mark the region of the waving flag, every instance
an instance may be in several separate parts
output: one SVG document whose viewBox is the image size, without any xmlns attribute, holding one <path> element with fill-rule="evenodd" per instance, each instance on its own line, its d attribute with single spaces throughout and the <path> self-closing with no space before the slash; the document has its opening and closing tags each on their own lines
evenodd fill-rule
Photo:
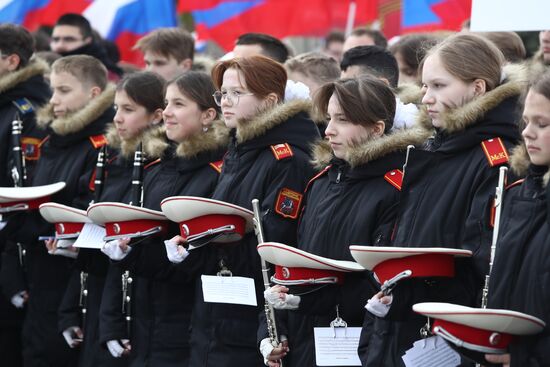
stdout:
<svg viewBox="0 0 550 367">
<path fill-rule="evenodd" d="M 159 27 L 172 27 L 177 25 L 175 4 L 173 0 L 38 0 L 0 0 L 0 23 L 10 22 L 23 25 L 31 31 L 35 30 L 41 25 L 54 25 L 59 16 L 66 13 L 76 13 L 83 14 L 90 22 L 93 28 L 97 30 L 103 37 L 116 43 L 119 48 L 122 60 L 135 63 L 140 65 L 143 63 L 141 54 L 131 50 L 138 38 Z"/>
<path fill-rule="evenodd" d="M 299 4 L 294 0 L 209 0 L 205 1 L 181 0 L 178 9 L 191 10 L 199 40 L 213 40 L 226 50 L 231 50 L 237 37 L 243 33 L 252 32 L 266 33 L 279 38 L 299 35 L 320 36 L 324 35 L 333 28 L 341 28 L 345 27 L 351 0 L 301 0 Z M 357 9 L 354 23 L 361 24 L 375 20 L 375 14 L 372 1 L 364 0 L 356 0 Z M 203 3 L 210 3 L 213 7 L 205 8 Z"/>
<path fill-rule="evenodd" d="M 135 44 L 137 40 L 146 34 L 155 29 L 163 27 L 172 27 L 177 26 L 175 5 L 173 0 L 96 0 L 82 13 L 91 23 L 92 27 L 98 31 L 103 37 L 109 40 L 115 41 L 120 51 L 122 60 L 135 63 L 139 65 L 143 65 L 142 55 L 138 52 L 131 49 Z"/>
</svg>

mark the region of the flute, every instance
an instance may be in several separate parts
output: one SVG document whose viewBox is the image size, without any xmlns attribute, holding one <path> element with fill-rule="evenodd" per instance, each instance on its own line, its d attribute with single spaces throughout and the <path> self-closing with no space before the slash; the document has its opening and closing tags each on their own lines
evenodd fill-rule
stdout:
<svg viewBox="0 0 550 367">
<path fill-rule="evenodd" d="M 264 305 L 264 310 L 266 318 L 268 333 L 272 346 L 276 348 L 279 344 L 279 340 L 273 306 L 267 300 Z M 254 222 L 255 232 L 259 244 L 264 243 L 264 238 L 261 220 L 259 201 L 258 199 L 253 199 L 252 204 L 254 216 Z M 265 291 L 270 288 L 269 273 L 268 275 L 269 270 L 266 262 L 262 257 L 261 259 L 262 273 Z M 282 367 L 282 360 L 280 366 Z"/>
<path fill-rule="evenodd" d="M 23 187 L 26 179 L 25 159 L 21 141 L 21 136 L 23 128 L 23 123 L 16 114 L 16 118 L 12 122 L 12 146 L 13 158 L 12 177 L 15 187 Z"/>
<path fill-rule="evenodd" d="M 485 277 L 485 281 L 484 286 L 482 293 L 482 301 L 481 305 L 483 309 L 487 307 L 489 287 L 490 276 L 492 269 L 494 260 L 496 253 L 496 247 L 497 243 L 500 224 L 500 219 L 502 208 L 503 201 L 504 189 L 508 167 L 500 167 L 499 174 L 498 184 L 496 188 L 494 203 L 495 213 L 494 224 L 491 248 L 490 257 L 489 270 Z"/>
</svg>

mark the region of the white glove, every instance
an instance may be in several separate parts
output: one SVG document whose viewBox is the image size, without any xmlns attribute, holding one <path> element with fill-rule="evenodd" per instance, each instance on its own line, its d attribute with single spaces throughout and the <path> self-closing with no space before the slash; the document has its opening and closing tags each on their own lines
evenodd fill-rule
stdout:
<svg viewBox="0 0 550 367">
<path fill-rule="evenodd" d="M 268 359 L 272 352 L 275 348 L 272 344 L 270 338 L 266 338 L 261 341 L 260 345 L 259 350 L 263 357 L 265 366 L 266 365 L 268 365 Z M 282 343 L 288 339 L 285 335 L 281 335 L 280 338 L 281 343 Z"/>
<path fill-rule="evenodd" d="M 119 358 L 123 355 L 126 350 L 130 350 L 130 346 L 129 341 L 128 339 L 122 339 L 120 340 L 111 340 L 106 343 L 108 349 L 111 354 L 114 358 Z"/>
<path fill-rule="evenodd" d="M 275 347 L 272 344 L 270 338 L 265 338 L 261 341 L 259 349 L 263 357 L 264 363 L 267 367 L 268 363 L 268 358 L 271 353 Z"/>
<path fill-rule="evenodd" d="M 74 249 L 60 248 L 56 248 L 56 249 L 48 251 L 50 255 L 64 256 L 72 259 L 76 259 L 78 254 L 78 250 L 76 248 Z"/>
<path fill-rule="evenodd" d="M 365 307 L 369 312 L 376 316 L 381 318 L 385 317 L 388 313 L 391 307 L 391 304 L 393 300 L 393 296 L 390 294 L 389 296 L 391 299 L 390 303 L 386 304 L 382 303 L 379 298 L 375 294 L 371 299 L 370 298 L 365 306 Z"/>
<path fill-rule="evenodd" d="M 285 98 L 284 96 L 285 101 L 298 100 L 310 100 L 310 90 L 306 85 L 301 82 L 295 82 L 291 80 L 287 80 L 287 83 L 285 89 Z"/>
<path fill-rule="evenodd" d="M 183 262 L 189 254 L 188 250 L 174 241 L 166 240 L 164 242 L 166 249 L 167 256 L 170 262 L 177 264 Z"/>
<path fill-rule="evenodd" d="M 62 334 L 65 340 L 70 348 L 73 348 L 77 346 L 82 342 L 83 338 L 83 334 L 81 329 L 77 326 L 72 326 L 63 331 Z"/>
<path fill-rule="evenodd" d="M 130 252 L 132 248 L 128 246 L 126 250 L 124 252 L 121 248 L 119 244 L 119 240 L 111 240 L 113 241 L 106 242 L 101 249 L 101 251 L 105 254 L 111 259 L 116 261 L 124 259 Z"/>
<path fill-rule="evenodd" d="M 275 288 L 280 286 L 274 286 L 264 291 L 264 297 L 267 302 L 272 305 L 275 309 L 286 310 L 295 310 L 299 308 L 301 297 L 290 294 L 278 292 Z"/>
<path fill-rule="evenodd" d="M 26 301 L 26 297 L 27 293 L 26 291 L 21 291 L 12 296 L 11 298 L 11 302 L 13 306 L 19 309 L 23 308 Z"/>
<path fill-rule="evenodd" d="M 71 247 L 76 241 L 77 240 L 65 239 L 58 239 L 57 242 L 56 247 L 59 249 L 65 249 Z"/>
</svg>

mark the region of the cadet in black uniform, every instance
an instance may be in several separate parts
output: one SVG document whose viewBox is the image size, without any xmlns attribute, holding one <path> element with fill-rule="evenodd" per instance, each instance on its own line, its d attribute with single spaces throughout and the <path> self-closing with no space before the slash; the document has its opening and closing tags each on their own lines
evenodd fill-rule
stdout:
<svg viewBox="0 0 550 367">
<path fill-rule="evenodd" d="M 71 206 L 85 208 L 91 198 L 87 190 L 79 190 L 79 181 L 84 177 L 88 177 L 93 169 L 99 149 L 106 143 L 103 133 L 107 122 L 112 121 L 114 111 L 112 107 L 114 88 L 107 88 L 107 73 L 105 67 L 95 58 L 88 56 L 72 56 L 57 60 L 52 66 L 51 83 L 53 94 L 48 105 L 38 113 L 38 125 L 47 132 L 48 136 L 42 144 L 40 156 L 32 181 L 33 186 L 43 185 L 61 181 L 66 182 L 66 187 L 52 197 L 52 201 Z M 43 220 L 37 212 L 31 212 L 18 223 L 17 227 L 10 235 L 14 242 L 21 242 L 26 249 L 25 266 L 29 292 L 28 308 L 23 331 L 24 362 L 26 366 L 54 366 L 75 365 L 76 353 L 68 348 L 57 328 L 57 311 L 66 287 L 74 260 L 64 256 L 57 256 L 57 250 L 49 242 L 47 250 L 37 237 L 53 234 L 53 226 Z"/>
<path fill-rule="evenodd" d="M 420 330 L 425 322 L 424 318 L 412 311 L 412 305 L 419 302 L 432 301 L 448 302 L 474 306 L 480 293 L 488 266 L 492 229 L 491 219 L 492 198 L 498 179 L 498 167 L 508 161 L 507 147 L 514 145 L 518 138 L 517 123 L 519 119 L 516 103 L 524 85 L 521 78 L 510 69 L 502 70 L 503 56 L 495 46 L 475 35 L 460 34 L 449 38 L 429 51 L 423 62 L 422 79 L 425 94 L 422 101 L 425 107 L 418 124 L 435 132 L 422 150 L 412 150 L 404 179 L 396 229 L 392 239 L 393 245 L 411 247 L 443 247 L 469 250 L 473 252 L 473 259 L 457 260 L 456 278 L 425 281 L 414 279 L 400 281 L 392 293 L 393 298 L 378 294 L 373 298 L 391 306 L 384 318 L 367 314 L 360 344 L 360 353 L 364 366 L 403 366 L 402 356 L 420 337 Z"/>
<path fill-rule="evenodd" d="M 353 260 L 349 250 L 349 244 L 388 246 L 395 221 L 401 183 L 401 171 L 408 145 L 421 144 L 428 136 L 427 130 L 420 129 L 391 132 L 395 109 L 395 95 L 385 83 L 373 77 L 362 76 L 356 79 L 345 79 L 325 84 L 320 89 L 314 101 L 320 116 L 329 116 L 329 121 L 326 131 L 326 140 L 315 145 L 314 158 L 319 174 L 309 182 L 299 226 L 296 247 L 313 254 L 338 260 Z M 344 284 L 331 285 L 310 293 L 307 286 L 299 287 L 297 291 L 303 293 L 296 311 L 288 311 L 286 326 L 289 347 L 292 351 L 284 360 L 285 366 L 315 366 L 315 352 L 313 334 L 313 327 L 327 327 L 336 317 L 336 306 L 339 305 L 339 315 L 351 326 L 361 326 L 364 318 L 363 307 L 368 299 L 377 292 L 377 284 L 367 272 L 347 274 Z M 276 286 L 271 288 L 273 292 L 289 292 L 287 287 Z M 359 297 L 357 289 L 363 289 Z"/>
<path fill-rule="evenodd" d="M 31 167 L 39 157 L 39 143 L 46 134 L 36 129 L 35 113 L 37 109 L 46 104 L 51 94 L 50 89 L 44 79 L 43 74 L 47 69 L 47 65 L 39 60 L 31 60 L 34 49 L 34 42 L 31 34 L 22 27 L 9 24 L 0 25 L 0 52 L 3 62 L 0 73 L 0 187 L 14 186 L 12 174 L 12 159 L 11 154 L 13 146 L 11 142 L 12 128 L 12 122 L 17 119 L 22 121 L 23 130 L 21 138 L 21 146 L 24 150 L 26 157 L 25 169 L 28 181 L 20 180 L 24 184 L 28 184 L 32 173 Z M 11 366 L 18 366 L 22 363 L 20 338 L 23 315 L 23 311 L 14 309 L 16 304 L 18 309 L 23 307 L 26 291 L 23 277 L 18 277 L 9 268 L 10 261 L 6 261 L 5 266 L 0 266 L 0 270 L 11 274 L 9 281 L 1 284 L 2 290 L 0 297 L 0 354 L 4 356 L 3 362 Z M 5 242 L 4 235 L 0 233 L 0 253 L 4 252 Z M 15 305 L 9 302 L 13 298 Z M 8 258 L 13 254 L 5 254 Z"/>
<path fill-rule="evenodd" d="M 131 366 L 187 366 L 189 355 L 189 331 L 193 298 L 193 283 L 179 284 L 147 278 L 148 269 L 169 265 L 161 238 L 157 236 L 134 246 L 126 259 L 118 264 L 120 269 L 110 271 L 109 277 L 114 279 L 105 289 L 101 309 L 101 340 L 109 344 L 112 351 L 129 354 Z M 163 113 L 166 135 L 171 142 L 158 141 L 144 141 L 144 146 L 155 144 L 162 153 L 160 162 L 144 177 L 144 206 L 159 211 L 162 198 L 177 195 L 209 197 L 215 188 L 219 175 L 219 164 L 226 150 L 229 138 L 228 130 L 218 118 L 219 110 L 211 96 L 215 90 L 211 79 L 207 74 L 198 72 L 187 72 L 168 84 L 166 94 L 166 107 Z M 120 274 L 129 268 L 134 275 L 132 285 L 133 289 L 131 334 L 127 335 L 124 324 L 120 325 L 120 307 L 121 301 Z M 129 343 L 119 342 L 123 339 L 129 339 Z M 123 244 L 124 250 L 129 249 Z"/>
<path fill-rule="evenodd" d="M 505 193 L 495 260 L 490 277 L 488 307 L 523 312 L 543 320 L 547 325 L 541 333 L 533 336 L 517 338 L 510 346 L 509 354 L 485 356 L 487 360 L 494 363 L 501 363 L 505 366 L 548 366 L 550 362 L 550 331 L 548 327 L 550 320 L 550 291 L 548 287 L 550 283 L 549 263 L 550 253 L 550 206 L 548 185 L 550 176 L 550 75 L 548 71 L 544 76 L 537 80 L 527 94 L 523 115 L 524 127 L 522 133 L 524 142 L 514 150 L 511 160 L 511 167 L 517 175 L 526 175 L 525 179 L 514 183 Z"/>
<path fill-rule="evenodd" d="M 86 177 L 83 184 L 87 186 L 92 181 L 102 177 L 101 184 L 90 187 L 94 192 L 94 202 L 111 201 L 128 203 L 130 199 L 131 185 L 135 149 L 142 140 L 158 139 L 158 134 L 164 134 L 161 126 L 164 101 L 164 81 L 154 73 L 146 72 L 139 72 L 128 75 L 119 82 L 117 86 L 114 101 L 116 112 L 112 123 L 106 132 L 107 144 L 103 161 L 103 168 L 97 166 L 93 179 Z M 100 250 L 81 248 L 78 255 L 70 282 L 60 308 L 59 329 L 65 335 L 70 346 L 75 347 L 81 343 L 73 339 L 74 334 L 83 336 L 83 341 L 80 347 L 79 366 L 121 366 L 127 364 L 126 360 L 116 359 L 99 343 L 99 311 L 109 260 Z M 157 158 L 152 152 L 145 152 L 146 160 L 144 164 L 146 172 Z M 80 294 L 85 288 L 87 292 L 82 306 L 86 311 L 86 318 L 82 320 L 80 314 Z M 87 278 L 81 285 L 81 275 Z"/>
<path fill-rule="evenodd" d="M 284 103 L 284 94 L 287 77 L 284 68 L 277 63 L 263 56 L 254 56 L 247 58 L 237 58 L 219 63 L 213 70 L 213 81 L 219 89 L 213 96 L 221 107 L 225 123 L 231 130 L 231 141 L 228 152 L 224 158 L 221 176 L 212 198 L 251 209 L 251 201 L 255 198 L 260 200 L 265 239 L 289 243 L 295 243 L 296 224 L 306 183 L 314 173 L 309 163 L 309 145 L 319 138 L 317 128 L 309 117 L 311 103 L 301 100 Z M 263 363 L 257 349 L 256 336 L 259 312 L 263 309 L 263 299 L 261 287 L 260 259 L 256 250 L 257 240 L 253 233 L 249 233 L 240 241 L 231 244 L 209 245 L 193 251 L 177 268 L 176 274 L 181 271 L 188 278 L 191 267 L 195 272 L 195 301 L 192 321 L 190 366 L 214 366 L 255 365 Z M 258 307 L 233 304 L 204 303 L 200 274 L 215 275 L 221 270 L 229 271 L 235 276 L 254 278 Z"/>
</svg>

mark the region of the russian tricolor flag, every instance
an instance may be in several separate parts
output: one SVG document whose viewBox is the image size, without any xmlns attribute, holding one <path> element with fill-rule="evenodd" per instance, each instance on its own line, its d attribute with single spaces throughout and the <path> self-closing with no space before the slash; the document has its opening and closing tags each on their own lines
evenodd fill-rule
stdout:
<svg viewBox="0 0 550 367">
<path fill-rule="evenodd" d="M 36 0 L 0 0 L 0 23 L 9 22 L 23 25 L 32 31 L 36 29 L 41 25 L 53 25 L 60 15 L 71 12 L 83 14 L 90 22 L 93 28 L 97 30 L 104 38 L 114 41 L 118 46 L 121 53 L 121 60 L 138 64 L 143 63 L 141 54 L 131 50 L 138 38 L 153 30 L 162 27 L 173 27 L 177 25 L 174 0 Z"/>
</svg>

